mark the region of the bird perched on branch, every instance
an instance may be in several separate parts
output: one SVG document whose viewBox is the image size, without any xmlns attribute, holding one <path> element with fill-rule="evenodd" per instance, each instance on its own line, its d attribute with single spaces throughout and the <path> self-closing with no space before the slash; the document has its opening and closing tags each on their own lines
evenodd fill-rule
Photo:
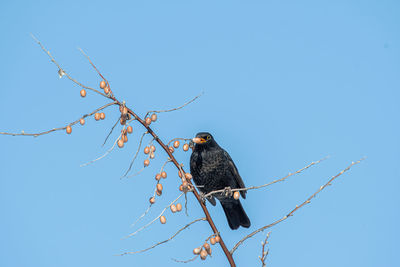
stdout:
<svg viewBox="0 0 400 267">
<path fill-rule="evenodd" d="M 199 132 L 193 140 L 195 144 L 190 160 L 190 170 L 194 181 L 200 192 L 204 194 L 214 191 L 229 188 L 231 189 L 246 188 L 233 161 L 228 153 L 218 145 L 211 134 L 206 132 Z M 216 204 L 215 197 L 219 200 L 222 206 L 231 229 L 236 230 L 239 226 L 250 227 L 250 221 L 243 208 L 239 200 L 235 199 L 228 191 L 223 193 L 216 193 L 206 198 L 214 207 Z M 241 197 L 246 198 L 246 191 L 240 191 Z"/>
</svg>

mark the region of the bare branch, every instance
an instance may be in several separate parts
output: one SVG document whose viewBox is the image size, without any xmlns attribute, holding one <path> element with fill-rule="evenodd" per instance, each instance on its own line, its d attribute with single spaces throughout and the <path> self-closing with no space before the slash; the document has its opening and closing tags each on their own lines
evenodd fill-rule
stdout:
<svg viewBox="0 0 400 267">
<path fill-rule="evenodd" d="M 187 224 L 183 227 L 179 229 L 176 233 L 167 239 L 163 241 L 157 243 L 148 248 L 138 251 L 131 252 L 127 252 L 117 255 L 120 256 L 121 256 L 129 254 L 135 254 L 144 252 L 154 248 L 171 240 L 174 238 L 181 232 L 193 224 L 200 221 L 204 221 L 208 220 L 204 217 L 195 220 Z"/>
<path fill-rule="evenodd" d="M 203 95 L 204 92 L 202 92 L 202 93 L 198 95 L 189 101 L 180 106 L 179 107 L 165 110 L 158 110 L 148 111 L 145 116 L 145 118 L 151 113 L 159 113 L 175 111 L 181 109 L 186 106 L 193 102 L 198 98 Z"/>
<path fill-rule="evenodd" d="M 266 267 L 266 265 L 265 261 L 268 255 L 269 251 L 269 249 L 267 250 L 265 250 L 265 246 L 268 244 L 268 240 L 271 233 L 272 232 L 268 232 L 268 234 L 267 234 L 265 239 L 262 243 L 262 251 L 261 256 L 259 256 L 260 261 L 261 259 L 262 267 Z"/>
<path fill-rule="evenodd" d="M 180 198 L 183 194 L 182 192 L 178 197 L 162 210 L 162 212 L 155 218 L 150 222 L 136 231 L 126 236 L 124 239 L 127 238 L 131 237 L 135 235 L 146 228 L 152 224 L 164 214 L 166 210 Z"/>
<path fill-rule="evenodd" d="M 70 80 L 79 86 L 84 88 L 95 92 L 107 98 L 109 98 L 108 96 L 96 89 L 86 86 L 79 82 L 75 79 L 70 76 L 59 64 L 54 58 L 51 54 L 49 50 L 47 50 L 37 38 L 32 34 L 31 33 L 32 38 L 38 43 L 41 48 L 50 58 L 52 63 L 53 63 L 58 67 L 59 71 L 60 78 L 64 75 Z"/>
<path fill-rule="evenodd" d="M 109 133 L 105 139 L 104 143 L 101 145 L 104 146 L 105 145 L 109 137 L 112 133 L 114 129 L 118 123 L 119 121 L 119 117 L 116 122 L 111 129 Z"/>
<path fill-rule="evenodd" d="M 198 255 L 194 256 L 193 258 L 186 260 L 179 260 L 172 258 L 173 261 L 180 263 L 187 263 L 191 262 L 195 260 L 200 256 Z"/>
<path fill-rule="evenodd" d="M 358 164 L 366 158 L 363 158 L 355 162 L 352 162 L 351 164 L 336 175 L 331 178 L 327 183 L 323 185 L 313 194 L 302 203 L 300 205 L 296 205 L 296 207 L 285 216 L 281 219 L 277 220 L 270 224 L 260 228 L 247 235 L 240 240 L 232 249 L 230 252 L 232 255 L 240 245 L 249 238 L 253 237 L 254 235 L 267 229 L 287 219 L 292 216 L 298 210 L 304 206 L 310 203 L 313 198 L 317 196 L 320 192 L 332 183 L 333 181 L 344 173 L 348 171 L 353 166 L 357 164 Z"/>
<path fill-rule="evenodd" d="M 293 173 L 290 173 L 284 177 L 275 180 L 269 183 L 262 185 L 258 186 L 254 186 L 245 188 L 235 188 L 237 189 L 226 188 L 219 190 L 212 191 L 208 193 L 203 196 L 205 198 L 209 197 L 214 194 L 221 193 L 226 193 L 228 189 L 230 191 L 228 192 L 243 191 L 258 189 L 270 186 L 271 185 L 279 182 L 283 182 L 285 180 L 289 177 L 300 173 L 305 170 L 315 165 L 328 158 L 329 157 L 325 157 L 325 158 L 319 160 L 315 162 L 313 162 L 306 166 L 300 169 Z"/>
<path fill-rule="evenodd" d="M 26 133 L 23 131 L 20 132 L 22 133 L 16 133 L 0 132 L 0 134 L 4 135 L 21 136 L 31 136 L 36 137 L 42 135 L 49 134 L 49 133 L 61 130 L 65 130 L 67 127 L 67 126 L 71 126 L 76 124 L 80 122 L 80 119 L 83 119 L 89 116 L 91 116 L 97 112 L 106 108 L 112 105 L 116 104 L 115 100 L 114 102 L 109 103 L 99 108 L 88 114 L 83 115 L 82 117 L 75 121 L 70 123 L 66 126 L 64 127 L 54 128 L 50 130 L 38 133 Z"/>
<path fill-rule="evenodd" d="M 148 132 L 144 132 L 141 137 L 139 143 L 138 148 L 135 154 L 133 159 L 132 160 L 128 169 L 125 173 L 121 178 L 126 177 L 129 172 L 131 169 L 138 155 L 141 148 L 142 142 L 145 135 L 149 133 Z"/>
</svg>

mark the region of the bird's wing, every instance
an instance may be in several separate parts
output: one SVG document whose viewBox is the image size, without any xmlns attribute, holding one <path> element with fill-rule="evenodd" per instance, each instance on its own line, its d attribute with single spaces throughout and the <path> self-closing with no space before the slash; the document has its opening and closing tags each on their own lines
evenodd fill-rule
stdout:
<svg viewBox="0 0 400 267">
<path fill-rule="evenodd" d="M 237 168 L 229 154 L 224 150 L 224 154 L 227 159 L 228 159 L 230 172 L 231 172 L 237 184 L 238 188 L 245 188 L 244 182 L 243 181 L 237 169 Z M 243 198 L 246 198 L 246 191 L 240 191 L 241 194 Z"/>
</svg>

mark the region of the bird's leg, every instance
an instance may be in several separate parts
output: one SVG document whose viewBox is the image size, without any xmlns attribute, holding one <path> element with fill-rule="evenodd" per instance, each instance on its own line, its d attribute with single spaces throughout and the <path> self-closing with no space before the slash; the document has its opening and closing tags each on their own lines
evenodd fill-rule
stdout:
<svg viewBox="0 0 400 267">
<path fill-rule="evenodd" d="M 205 194 L 203 192 L 199 191 L 199 195 L 201 200 L 204 205 L 206 205 L 206 201 Z"/>
<path fill-rule="evenodd" d="M 231 187 L 225 187 L 224 189 L 224 193 L 225 197 L 231 197 L 233 195 Z"/>
</svg>

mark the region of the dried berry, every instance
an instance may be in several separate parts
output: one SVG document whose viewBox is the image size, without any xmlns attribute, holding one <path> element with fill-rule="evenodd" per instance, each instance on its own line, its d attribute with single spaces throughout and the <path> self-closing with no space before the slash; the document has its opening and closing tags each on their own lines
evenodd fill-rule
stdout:
<svg viewBox="0 0 400 267">
<path fill-rule="evenodd" d="M 216 235 L 215 240 L 218 244 L 219 243 L 221 239 L 219 238 L 221 237 L 217 236 Z"/>
<path fill-rule="evenodd" d="M 124 146 L 124 141 L 121 139 L 119 139 L 117 145 L 118 143 L 118 147 L 121 148 Z"/>
<path fill-rule="evenodd" d="M 174 149 L 171 145 L 169 148 L 170 153 L 174 153 Z"/>
<path fill-rule="evenodd" d="M 66 130 L 67 134 L 71 134 L 72 132 L 72 127 L 68 125 L 66 128 Z"/>
<path fill-rule="evenodd" d="M 192 175 L 189 173 L 185 173 L 185 178 L 190 180 L 191 178 L 192 180 Z"/>
<path fill-rule="evenodd" d="M 202 249 L 200 253 L 200 258 L 203 260 L 205 260 L 208 254 L 205 249 Z"/>
<path fill-rule="evenodd" d="M 150 148 L 146 146 L 144 149 L 144 153 L 147 154 L 150 152 Z"/>
<path fill-rule="evenodd" d="M 102 89 L 106 88 L 106 82 L 105 81 L 101 81 L 100 84 L 100 88 Z"/>
<path fill-rule="evenodd" d="M 213 246 L 216 242 L 216 241 L 214 237 L 213 236 L 210 240 L 210 242 Z"/>
<path fill-rule="evenodd" d="M 149 166 L 150 162 L 149 159 L 145 159 L 144 162 L 144 167 L 145 167 Z"/>
<path fill-rule="evenodd" d="M 151 197 L 149 200 L 150 203 L 153 204 L 155 203 L 155 197 Z"/>
<path fill-rule="evenodd" d="M 120 123 L 121 125 L 125 125 L 126 123 L 126 119 L 122 117 L 120 119 Z"/>
<path fill-rule="evenodd" d="M 240 193 L 237 191 L 235 191 L 233 195 L 234 199 L 237 200 L 240 198 Z"/>
<path fill-rule="evenodd" d="M 156 186 L 157 191 L 162 191 L 163 189 L 163 188 L 162 184 L 158 183 Z"/>
<path fill-rule="evenodd" d="M 193 250 L 193 254 L 198 255 L 199 255 L 201 251 L 201 247 L 199 247 L 194 249 Z"/>
<path fill-rule="evenodd" d="M 179 213 L 182 209 L 182 206 L 179 202 L 177 205 L 176 203 L 176 208 Z"/>
<path fill-rule="evenodd" d="M 167 223 L 166 222 L 166 220 L 165 216 L 161 216 L 160 218 L 160 222 L 163 224 Z"/>
<path fill-rule="evenodd" d="M 81 118 L 80 120 L 80 124 L 83 125 L 85 124 L 85 119 Z"/>
<path fill-rule="evenodd" d="M 180 144 L 180 143 L 177 139 L 173 144 L 174 148 L 178 148 Z"/>
<path fill-rule="evenodd" d="M 211 247 L 210 246 L 206 241 L 203 246 L 206 251 L 210 256 L 211 254 Z"/>
<path fill-rule="evenodd" d="M 157 115 L 155 113 L 151 115 L 151 121 L 155 122 L 157 119 Z"/>
<path fill-rule="evenodd" d="M 81 97 L 85 97 L 86 95 L 86 90 L 84 89 L 83 88 L 80 92 Z"/>
<path fill-rule="evenodd" d="M 167 173 L 164 171 L 161 172 L 161 177 L 165 179 L 167 177 Z"/>
<path fill-rule="evenodd" d="M 150 146 L 150 151 L 153 152 L 157 151 L 156 150 L 156 147 L 153 145 Z"/>
<path fill-rule="evenodd" d="M 161 176 L 158 172 L 155 177 L 155 178 L 158 182 L 161 178 Z"/>
<path fill-rule="evenodd" d="M 155 158 L 155 153 L 154 152 L 150 152 L 150 158 L 153 159 Z"/>
<path fill-rule="evenodd" d="M 147 117 L 145 120 L 146 125 L 149 126 L 150 125 L 152 121 L 151 118 Z"/>
<path fill-rule="evenodd" d="M 129 134 L 133 132 L 133 127 L 129 125 L 127 128 L 127 131 Z"/>
<path fill-rule="evenodd" d="M 110 87 L 105 87 L 104 90 L 105 94 L 107 95 L 111 92 L 109 88 Z"/>
<path fill-rule="evenodd" d="M 103 113 L 100 113 L 100 119 L 103 120 L 105 119 L 105 113 L 101 112 Z"/>
<path fill-rule="evenodd" d="M 158 191 L 157 189 L 156 193 L 159 197 L 160 196 L 162 195 L 162 191 Z"/>
<path fill-rule="evenodd" d="M 125 144 L 126 142 L 127 144 L 128 140 L 127 135 L 122 135 L 122 138 Z"/>
<path fill-rule="evenodd" d="M 95 113 L 95 119 L 96 121 L 100 120 L 100 113 Z"/>
<path fill-rule="evenodd" d="M 171 212 L 175 213 L 177 210 L 176 206 L 173 204 L 170 206 Z"/>
<path fill-rule="evenodd" d="M 189 149 L 189 145 L 188 144 L 184 144 L 183 146 L 183 150 L 186 151 L 190 150 Z"/>
</svg>

